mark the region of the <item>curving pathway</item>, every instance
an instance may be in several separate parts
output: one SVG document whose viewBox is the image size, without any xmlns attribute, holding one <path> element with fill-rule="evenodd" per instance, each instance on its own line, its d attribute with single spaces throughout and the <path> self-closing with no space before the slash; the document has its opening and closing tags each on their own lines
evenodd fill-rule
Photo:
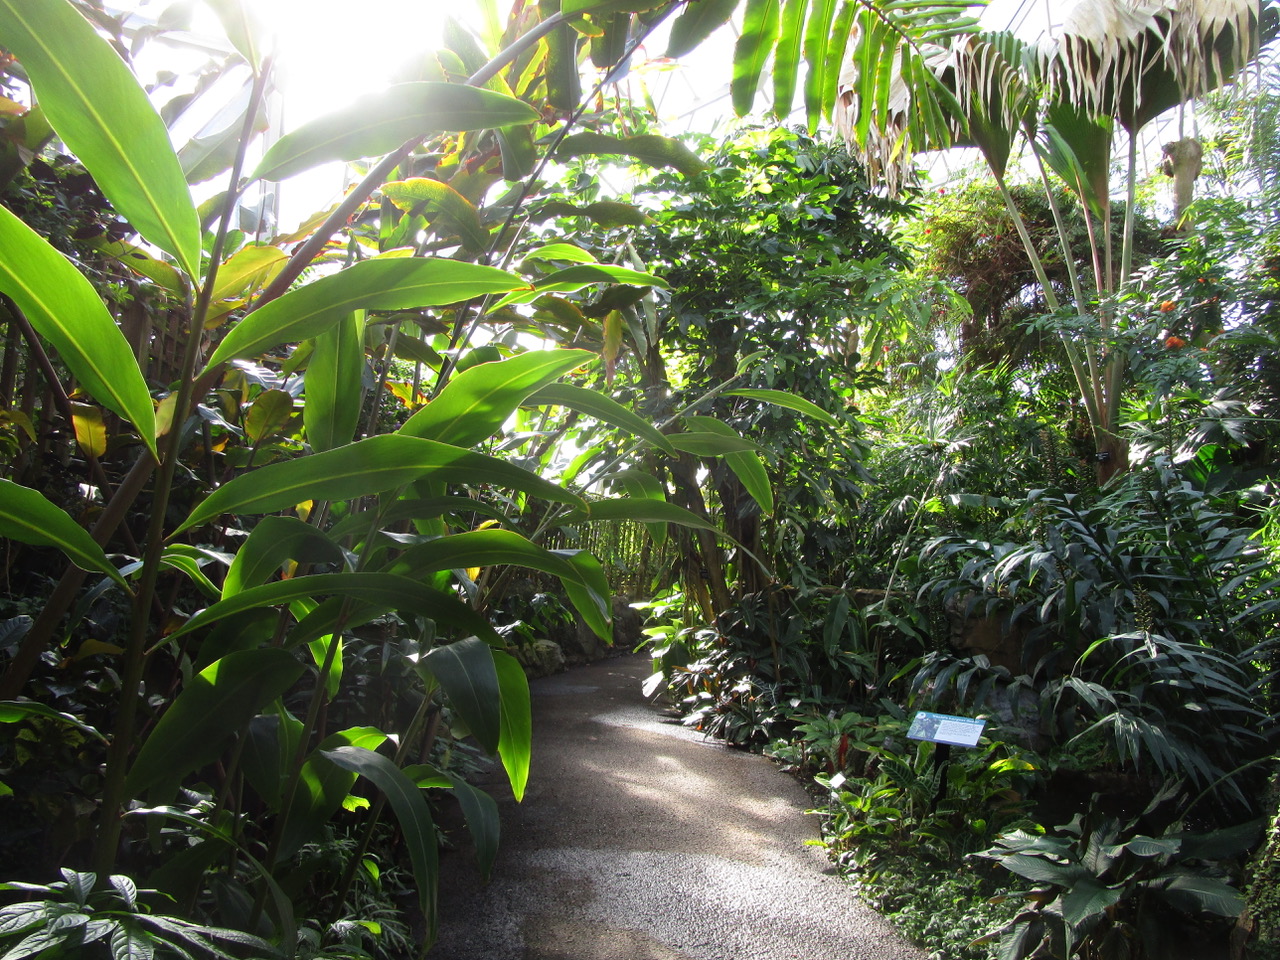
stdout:
<svg viewBox="0 0 1280 960">
<path fill-rule="evenodd" d="M 497 796 L 502 814 L 502 843 L 492 883 L 481 887 L 474 864 L 462 850 L 442 855 L 441 930 L 429 960 L 919 960 L 925 954 L 908 944 L 844 885 L 819 849 L 804 844 L 817 836 L 817 820 L 803 813 L 810 803 L 802 787 L 764 758 L 725 747 L 666 719 L 641 696 L 640 685 L 650 668 L 648 658 L 630 656 L 600 662 L 533 683 L 534 765 L 524 803 L 514 804 L 498 769 L 478 784 Z"/>
</svg>

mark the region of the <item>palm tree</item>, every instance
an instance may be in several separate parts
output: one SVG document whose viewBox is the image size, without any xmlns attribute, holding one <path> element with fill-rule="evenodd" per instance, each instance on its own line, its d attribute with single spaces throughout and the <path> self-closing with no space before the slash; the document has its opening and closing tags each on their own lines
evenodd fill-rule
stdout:
<svg viewBox="0 0 1280 960">
<path fill-rule="evenodd" d="M 1123 468 L 1127 459 L 1118 421 L 1126 353 L 1113 345 L 1125 322 L 1116 298 L 1133 271 L 1133 232 L 1139 132 L 1154 118 L 1236 77 L 1276 32 L 1276 9 L 1271 0 L 1082 0 L 1070 11 L 1056 40 L 1043 47 L 1005 33 L 953 34 L 922 52 L 916 69 L 901 74 L 891 92 L 871 100 L 867 79 L 871 72 L 883 77 L 887 64 L 874 56 L 874 44 L 867 35 L 854 35 L 854 54 L 842 77 L 835 116 L 842 133 L 891 184 L 901 181 L 919 151 L 957 145 L 977 146 L 1000 188 L 1042 287 L 1049 311 L 1063 318 L 1085 318 L 1093 322 L 1095 337 L 1081 339 L 1079 321 L 1060 326 L 1064 346 L 1094 434 L 1101 482 Z M 1026 146 L 1053 210 L 1070 284 L 1069 302 L 1060 302 L 1009 192 L 1006 175 L 1017 146 Z M 1052 177 L 1060 178 L 1079 198 L 1089 218 L 1091 282 L 1080 276 L 1053 196 Z M 1111 231 L 1111 164 L 1117 144 L 1126 151 L 1125 214 L 1120 238 Z M 1172 170 L 1185 181 L 1194 175 L 1196 151 L 1186 143 L 1173 153 L 1188 160 Z M 934 122 L 941 112 L 947 123 Z"/>
</svg>

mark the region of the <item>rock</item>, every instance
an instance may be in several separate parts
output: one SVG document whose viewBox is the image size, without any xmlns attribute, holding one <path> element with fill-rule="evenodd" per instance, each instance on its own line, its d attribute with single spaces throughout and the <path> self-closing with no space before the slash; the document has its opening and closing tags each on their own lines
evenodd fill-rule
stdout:
<svg viewBox="0 0 1280 960">
<path fill-rule="evenodd" d="M 632 608 L 627 598 L 615 595 L 612 599 L 613 643 L 609 644 L 599 638 L 580 617 L 576 617 L 573 627 L 559 631 L 552 637 L 562 649 L 566 665 L 580 665 L 609 657 L 632 653 L 642 637 L 643 620 L 639 612 Z"/>
<path fill-rule="evenodd" d="M 565 668 L 565 656 L 559 645 L 553 641 L 545 639 L 537 639 L 530 644 L 509 648 L 509 652 L 521 663 L 530 679 L 548 676 L 562 672 Z"/>
</svg>

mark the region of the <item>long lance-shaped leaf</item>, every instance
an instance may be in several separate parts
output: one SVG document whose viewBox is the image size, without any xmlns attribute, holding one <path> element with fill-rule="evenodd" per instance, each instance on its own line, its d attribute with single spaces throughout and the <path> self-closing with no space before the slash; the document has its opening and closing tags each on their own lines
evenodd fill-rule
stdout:
<svg viewBox="0 0 1280 960">
<path fill-rule="evenodd" d="M 527 399 L 526 406 L 556 405 L 563 406 L 628 431 L 667 453 L 674 455 L 675 451 L 666 437 L 651 424 L 609 397 L 597 391 L 560 383 L 546 385 Z"/>
<path fill-rule="evenodd" d="M 325 331 L 357 309 L 395 310 L 444 305 L 488 294 L 501 293 L 529 286 L 524 280 L 497 268 L 445 259 L 384 258 L 365 261 L 296 289 L 244 317 L 226 336 L 210 358 L 209 367 L 235 358 L 251 357 L 280 344 L 309 339 Z"/>
<path fill-rule="evenodd" d="M 77 567 L 90 572 L 102 572 L 127 589 L 127 583 L 96 541 L 65 512 L 38 492 L 4 479 L 0 479 L 0 536 L 36 546 L 52 546 L 61 550 Z"/>
<path fill-rule="evenodd" d="M 765 64 L 773 50 L 778 37 L 781 0 L 747 0 L 742 33 L 735 48 L 731 91 L 734 110 L 740 116 L 749 113 L 753 105 L 761 74 Z"/>
<path fill-rule="evenodd" d="M 523 668 L 515 658 L 502 650 L 494 649 L 491 654 L 498 677 L 501 706 L 501 730 L 498 751 L 511 786 L 514 799 L 518 802 L 523 799 L 530 769 L 532 734 L 531 699 L 527 677 Z"/>
<path fill-rule="evenodd" d="M 573 292 L 595 283 L 622 283 L 640 286 L 658 286 L 666 289 L 670 284 L 660 278 L 650 274 L 622 267 L 602 264 L 583 264 L 562 269 L 536 281 L 534 289 L 510 294 L 493 305 L 491 312 L 509 304 L 530 302 L 547 293 L 558 292 Z"/>
<path fill-rule="evenodd" d="M 162 717 L 142 747 L 127 777 L 126 788 L 130 796 L 137 797 L 153 785 L 176 786 L 184 776 L 215 760 L 227 741 L 268 703 L 283 694 L 301 675 L 303 667 L 290 652 L 275 647 L 230 654 L 206 668 L 190 681 Z"/>
<path fill-rule="evenodd" d="M 387 569 L 389 573 L 415 578 L 440 570 L 461 569 L 501 564 L 519 565 L 558 577 L 576 608 L 594 631 L 605 640 L 611 638 L 608 582 L 597 560 L 582 551 L 550 551 L 511 531 L 489 529 L 467 532 L 440 538 L 409 548 Z"/>
<path fill-rule="evenodd" d="M 795 411 L 817 419 L 831 427 L 838 427 L 839 423 L 832 414 L 805 398 L 785 391 L 769 389 L 738 389 L 724 392 L 723 396 L 739 396 L 758 400 Z"/>
<path fill-rule="evenodd" d="M 335 765 L 322 754 L 326 751 L 349 746 L 375 751 L 387 738 L 385 733 L 373 727 L 357 727 L 333 734 L 323 740 L 305 762 L 300 773 L 297 789 L 287 815 L 288 819 L 281 837 L 279 857 L 290 857 L 305 843 L 312 842 L 322 836 L 325 825 L 341 806 L 357 779 L 354 772 Z"/>
<path fill-rule="evenodd" d="M 703 529 L 725 536 L 719 528 L 685 508 L 673 503 L 650 499 L 607 498 L 590 502 L 590 513 L 575 512 L 566 517 L 566 522 L 578 522 L 588 519 L 595 521 L 604 520 L 629 520 L 643 522 L 668 522 L 697 529 Z"/>
<path fill-rule="evenodd" d="M 387 154 L 411 139 L 435 132 L 459 132 L 526 124 L 539 120 L 537 110 L 522 101 L 481 88 L 429 80 L 395 85 L 305 125 L 282 138 L 269 149 L 253 175 L 257 179 L 282 180 L 324 162 L 353 160 Z"/>
<path fill-rule="evenodd" d="M 809 0 L 783 0 L 780 16 L 778 40 L 774 52 L 773 74 L 774 92 L 771 113 L 776 119 L 785 120 L 791 112 L 798 77 L 805 16 L 808 10 Z"/>
<path fill-rule="evenodd" d="M 666 502 L 665 490 L 661 481 L 651 473 L 636 469 L 617 471 L 601 479 L 616 486 L 620 485 L 629 498 L 646 498 Z M 651 523 L 645 524 L 655 544 L 660 547 L 665 543 L 667 532 L 665 523 Z"/>
<path fill-rule="evenodd" d="M 582 96 L 581 77 L 577 61 L 579 35 L 570 24 L 565 23 L 552 28 L 545 40 L 547 52 L 545 74 L 547 90 L 547 102 L 555 109 L 570 112 L 578 108 Z"/>
<path fill-rule="evenodd" d="M 500 835 L 500 818 L 496 803 L 490 794 L 475 787 L 459 776 L 446 775 L 461 806 L 476 852 L 476 856 L 483 880 L 488 881 L 497 855 Z"/>
<path fill-rule="evenodd" d="M 410 519 L 430 519 L 449 514 L 455 514 L 465 517 L 484 517 L 506 523 L 510 519 L 502 510 L 492 504 L 463 496 L 443 496 L 423 500 L 402 499 L 379 509 L 380 522 L 385 527 Z M 369 532 L 371 512 L 362 510 L 352 513 L 335 524 L 328 532 L 328 536 L 336 542 L 350 536 L 361 537 Z"/>
<path fill-rule="evenodd" d="M 491 754 L 497 751 L 501 731 L 499 685 L 490 647 L 479 638 L 470 638 L 433 648 L 418 661 L 417 669 L 433 675 L 448 696 L 451 704 L 464 721 L 479 744 Z"/>
<path fill-rule="evenodd" d="M 713 32 L 728 21 L 739 5 L 739 0 L 700 0 L 688 4 L 672 24 L 666 54 L 669 58 L 678 58 L 692 51 Z"/>
<path fill-rule="evenodd" d="M 723 459 L 764 513 L 771 514 L 774 508 L 774 497 L 766 468 L 759 455 L 753 451 L 738 451 L 724 454 Z M 739 438 L 738 434 L 731 426 L 713 418 L 689 416 L 685 419 L 692 425 L 696 425 L 706 432 L 728 437 Z"/>
<path fill-rule="evenodd" d="M 707 169 L 706 163 L 679 141 L 672 138 L 649 134 L 626 137 L 616 137 L 588 131 L 565 138 L 556 150 L 555 156 L 560 159 L 585 155 L 618 155 L 629 156 L 641 162 L 657 167 L 671 167 L 687 177 L 695 176 Z"/>
<path fill-rule="evenodd" d="M 355 311 L 315 338 L 315 348 L 308 362 L 305 377 L 304 417 L 307 439 L 314 451 L 323 452 L 351 442 L 361 415 L 361 394 L 365 360 L 361 333 L 363 327 L 359 315 Z"/>
<path fill-rule="evenodd" d="M 195 508 L 174 534 L 223 514 L 261 514 L 289 508 L 308 500 L 345 500 L 384 492 L 424 477 L 443 482 L 504 485 L 557 503 L 582 504 L 581 498 L 559 486 L 505 461 L 439 442 L 400 435 L 376 436 L 326 452 L 270 465 L 241 476 L 220 487 Z"/>
<path fill-rule="evenodd" d="M 268 581 L 285 560 L 303 560 L 314 563 L 342 563 L 346 560 L 343 550 L 325 533 L 295 517 L 264 517 L 255 527 L 238 551 L 225 577 L 221 594 L 224 599 Z"/>
<path fill-rule="evenodd" d="M 731 436 L 718 432 L 714 433 L 706 430 L 699 430 L 669 435 L 669 440 L 676 449 L 703 457 L 714 457 L 737 452 L 760 451 L 761 447 L 735 433 Z"/>
<path fill-rule="evenodd" d="M 261 37 L 264 32 L 262 26 L 256 19 L 250 6 L 251 0 L 208 0 L 209 4 L 218 16 L 222 24 L 227 37 L 253 70 L 257 74 L 262 58 Z"/>
<path fill-rule="evenodd" d="M 33 716 L 58 721 L 75 727 L 104 743 L 109 743 L 108 738 L 95 728 L 68 713 L 60 712 L 40 703 L 24 701 L 0 701 L 0 723 L 11 723 L 21 721 Z"/>
<path fill-rule="evenodd" d="M 567 580 L 583 583 L 582 574 L 563 554 L 538 545 L 512 530 L 486 529 L 465 532 L 435 539 L 407 548 L 385 572 L 413 578 L 441 570 L 464 569 L 502 564 L 520 565 Z"/>
<path fill-rule="evenodd" d="M 402 610 L 427 616 L 462 634 L 479 636 L 491 644 L 501 646 L 503 641 L 485 618 L 449 594 L 426 586 L 409 578 L 380 573 L 332 573 L 292 578 L 247 589 L 200 611 L 168 637 L 172 640 L 244 611 L 316 597 L 332 595 L 352 598 L 383 610 Z"/>
<path fill-rule="evenodd" d="M 54 346 L 60 358 L 82 386 L 95 400 L 136 425 L 144 443 L 155 454 L 155 417 L 150 394 L 129 345 L 92 285 L 67 259 L 5 208 L 0 206 L 0 291 L 12 298 L 41 337 Z"/>
<path fill-rule="evenodd" d="M 805 29 L 803 52 L 807 67 L 804 93 L 807 121 L 811 131 L 815 131 L 819 121 L 829 109 L 834 97 L 834 83 L 828 83 L 828 76 L 839 73 L 848 39 L 847 23 L 842 34 L 834 33 L 841 28 L 838 20 L 843 19 L 844 8 L 837 14 L 838 0 L 814 0 Z M 824 99 L 824 95 L 829 89 L 832 99 Z M 853 11 L 846 6 L 850 20 Z"/>
<path fill-rule="evenodd" d="M 429 806 L 418 787 L 389 759 L 372 751 L 353 746 L 345 746 L 323 751 L 322 755 L 336 765 L 365 777 L 374 783 L 386 797 L 399 823 L 405 844 L 409 851 L 420 907 L 427 921 L 427 947 L 434 940 L 436 927 L 436 907 L 438 883 L 438 851 L 434 826 Z"/>
<path fill-rule="evenodd" d="M 612 643 L 612 623 L 609 588 L 603 567 L 595 557 L 584 549 L 567 553 L 568 560 L 579 572 L 579 579 L 567 579 L 563 581 L 564 588 L 574 606 L 595 634 L 607 643 Z"/>
<path fill-rule="evenodd" d="M 200 233 L 197 215 L 180 165 L 162 121 L 144 91 L 117 53 L 66 0 L 0 0 L 0 34 L 4 47 L 18 58 L 31 80 L 42 109 L 61 139 L 86 167 L 113 206 L 144 238 L 174 256 L 189 276 L 196 277 L 199 264 Z"/>
<path fill-rule="evenodd" d="M 503 360 L 479 364 L 456 375 L 434 399 L 411 417 L 399 430 L 400 435 L 429 439 L 467 448 L 493 435 L 529 395 L 574 369 L 596 360 L 594 353 L 584 350 L 555 350 L 551 351 L 532 351 Z"/>
</svg>

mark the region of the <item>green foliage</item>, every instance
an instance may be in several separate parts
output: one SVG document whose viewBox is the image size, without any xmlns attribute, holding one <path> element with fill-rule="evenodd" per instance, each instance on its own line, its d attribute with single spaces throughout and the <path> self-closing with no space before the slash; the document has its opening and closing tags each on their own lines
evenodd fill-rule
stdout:
<svg viewBox="0 0 1280 960">
<path fill-rule="evenodd" d="M 1094 811 L 1051 833 L 1015 830 L 1002 836 L 994 846 L 978 854 L 1033 884 L 1035 889 L 1023 895 L 1034 905 L 1001 930 L 983 939 L 1001 938 L 1001 956 L 1018 959 L 1039 954 L 1065 958 L 1076 955 L 1104 958 L 1167 956 L 1177 941 L 1189 934 L 1170 919 L 1174 916 L 1212 915 L 1231 919 L 1239 914 L 1244 900 L 1231 882 L 1230 858 L 1237 857 L 1256 842 L 1259 824 L 1253 823 L 1203 834 L 1168 828 L 1154 837 L 1141 832 L 1137 821 L 1123 822 Z M 1207 945 L 1212 926 L 1201 929 L 1196 942 Z M 1160 802 L 1171 798 L 1166 792 L 1144 812 L 1151 816 Z M 1218 924 L 1215 934 L 1223 940 L 1224 928 Z"/>
<path fill-rule="evenodd" d="M 143 899 L 152 899 L 159 891 L 139 889 L 127 875 L 111 875 L 107 885 L 99 887 L 95 873 L 62 869 L 63 880 L 46 885 L 15 882 L 0 884 L 0 889 L 44 896 L 0 907 L 0 945 L 13 960 L 34 956 L 78 956 L 122 960 L 142 956 L 175 957 L 213 957 L 231 960 L 239 956 L 260 958 L 282 956 L 269 942 L 239 931 L 208 926 L 155 911 Z"/>
<path fill-rule="evenodd" d="M 819 785 L 829 792 L 823 840 L 834 856 L 850 869 L 874 874 L 883 859 L 907 855 L 946 864 L 978 849 L 1015 823 L 1025 823 L 1030 812 L 1029 789 L 1035 783 L 1036 767 L 1017 747 L 991 742 L 974 751 L 963 750 L 944 760 L 934 744 L 905 741 L 905 721 L 883 721 L 863 723 L 864 739 L 848 743 L 844 771 L 816 778 Z"/>
</svg>

